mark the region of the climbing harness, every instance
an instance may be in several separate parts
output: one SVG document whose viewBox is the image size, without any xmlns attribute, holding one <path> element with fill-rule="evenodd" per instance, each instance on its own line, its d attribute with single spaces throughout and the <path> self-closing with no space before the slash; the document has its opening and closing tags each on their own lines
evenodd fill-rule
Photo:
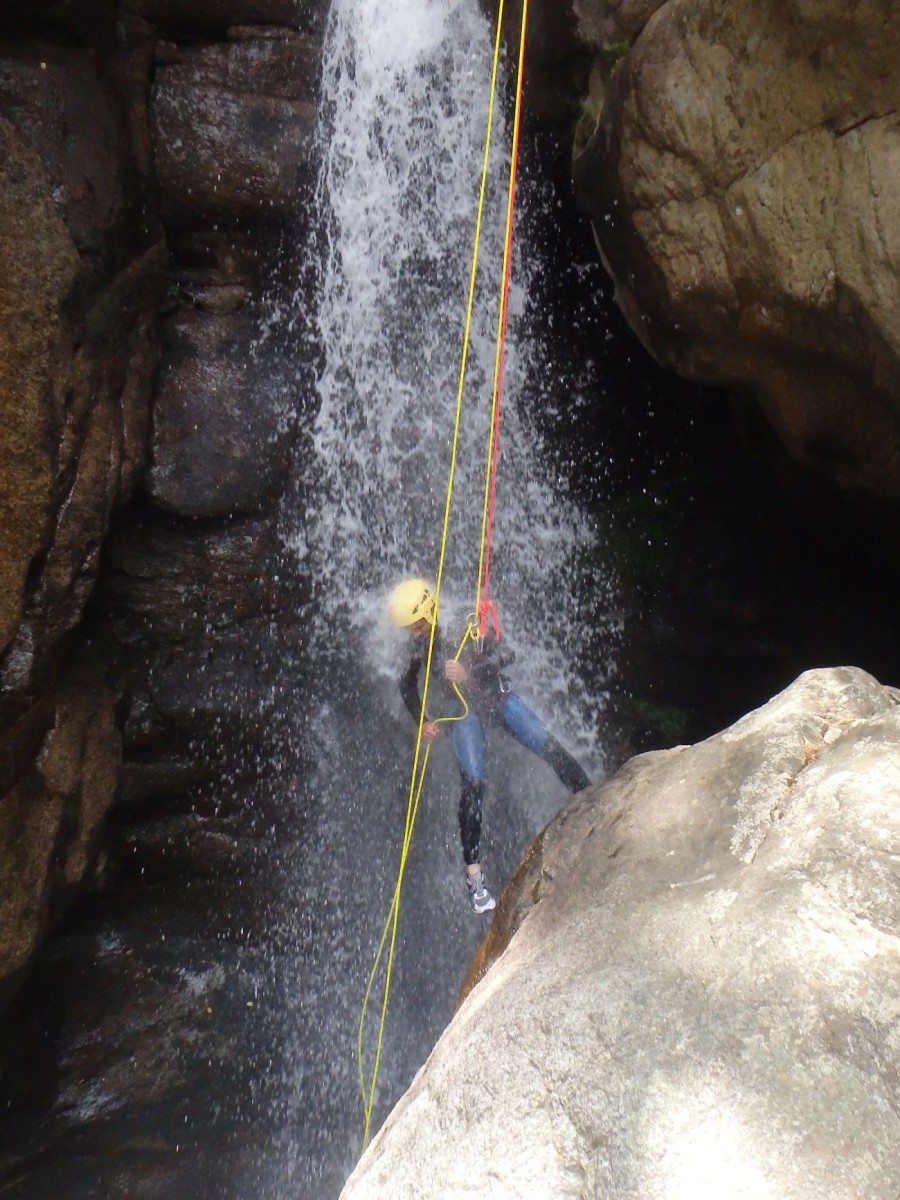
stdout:
<svg viewBox="0 0 900 1200">
<path fill-rule="evenodd" d="M 363 1150 L 369 1142 L 393 973 L 402 890 L 409 851 L 428 767 L 430 744 L 421 752 L 446 556 L 470 344 L 499 69 L 505 0 L 499 0 L 484 150 L 455 411 L 448 481 L 434 594 L 434 617 L 429 636 L 422 696 L 397 875 L 389 910 L 364 994 L 358 1028 L 357 1051 L 360 1091 L 364 1109 Z M 490 570 L 504 363 L 520 133 L 528 0 L 522 0 L 522 6 L 515 108 L 495 360 L 475 605 L 453 660 L 457 662 L 470 639 L 484 639 L 489 620 L 499 641 L 501 632 L 495 604 L 489 597 Z M 369 1007 L 382 962 L 384 977 L 373 1064 L 367 1078 L 364 1060 L 364 1038 Z M 462 721 L 470 712 L 464 696 L 454 683 L 453 690 L 462 706 L 460 715 L 437 718 L 434 725 Z"/>
</svg>

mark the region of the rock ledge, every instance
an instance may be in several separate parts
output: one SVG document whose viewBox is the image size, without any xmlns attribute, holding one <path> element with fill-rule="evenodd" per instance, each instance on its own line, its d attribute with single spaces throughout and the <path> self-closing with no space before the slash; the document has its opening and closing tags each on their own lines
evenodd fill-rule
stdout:
<svg viewBox="0 0 900 1200">
<path fill-rule="evenodd" d="M 653 1200 L 721 1195 L 748 1200 L 895 1200 L 900 1184 L 900 1094 L 897 996 L 900 992 L 900 707 L 896 693 L 857 669 L 809 671 L 766 705 L 702 744 L 636 757 L 606 784 L 584 793 L 546 828 L 505 892 L 458 1013 L 346 1186 L 343 1200 L 392 1195 L 427 1197 L 602 1197 Z"/>
</svg>

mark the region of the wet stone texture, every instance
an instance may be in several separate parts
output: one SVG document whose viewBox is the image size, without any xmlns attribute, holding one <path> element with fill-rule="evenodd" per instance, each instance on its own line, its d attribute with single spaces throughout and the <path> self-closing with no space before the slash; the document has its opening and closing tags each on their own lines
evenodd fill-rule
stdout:
<svg viewBox="0 0 900 1200">
<path fill-rule="evenodd" d="M 321 47 L 316 39 L 285 28 L 236 26 L 229 29 L 228 40 L 199 47 L 163 42 L 158 46 L 152 108 L 157 170 L 167 222 L 197 222 L 217 218 L 274 221 L 293 218 L 315 118 L 314 84 Z"/>
<path fill-rule="evenodd" d="M 273 503 L 286 466 L 291 373 L 287 357 L 254 347 L 259 325 L 244 307 L 244 289 L 233 284 L 209 288 L 190 306 L 183 306 L 165 323 L 163 333 L 164 365 L 154 406 L 152 465 L 147 482 L 150 499 L 160 508 L 196 517 L 232 515 L 257 510 Z"/>
<path fill-rule="evenodd" d="M 272 1152 L 272 1133 L 258 1117 L 269 1106 L 285 1041 L 278 1017 L 288 1005 L 291 981 L 282 977 L 270 956 L 279 935 L 267 915 L 280 879 L 275 845 L 298 834 L 284 824 L 291 811 L 286 794 L 266 786 L 234 786 L 206 799 L 195 795 L 191 816 L 156 806 L 140 820 L 133 809 L 114 817 L 109 834 L 110 850 L 125 866 L 100 896 L 74 910 L 51 940 L 32 977 L 14 1003 L 3 1039 L 5 1116 L 0 1154 L 0 1186 L 4 1195 L 21 1200 L 66 1196 L 70 1200 L 163 1200 L 186 1194 L 208 1199 L 248 1195 Z"/>
<path fill-rule="evenodd" d="M 151 395 L 158 358 L 154 329 L 164 260 L 159 225 L 144 211 L 146 163 L 129 127 L 132 88 L 126 72 L 108 71 L 89 48 L 37 34 L 20 38 L 0 36 L 0 321 L 0 816 L 5 830 L 0 851 L 0 1000 L 7 1000 L 49 922 L 98 864 L 97 835 L 116 788 L 121 739 L 116 723 L 113 653 L 81 623 L 100 569 L 101 548 L 113 511 L 131 496 L 146 461 Z"/>
<path fill-rule="evenodd" d="M 409 1194 L 421 1197 L 640 1197 L 644 1200 L 720 1195 L 791 1200 L 893 1200 L 900 1185 L 897 1011 L 900 903 L 900 696 L 859 670 L 811 671 L 763 707 L 704 743 L 636 757 L 605 785 L 585 792 L 535 842 L 499 904 L 494 925 L 470 973 L 460 1008 L 428 1061 L 365 1155 L 342 1195 L 347 1199 Z M 477 1064 L 478 1105 L 472 1104 L 472 1064 Z"/>
<path fill-rule="evenodd" d="M 261 6 L 234 4 L 220 25 L 220 7 L 165 6 L 166 27 L 156 44 L 150 115 L 162 213 L 170 250 L 169 278 L 160 324 L 161 358 L 142 503 L 116 524 L 106 546 L 106 569 L 96 601 L 129 652 L 131 667 L 125 729 L 124 803 L 145 805 L 189 798 L 201 779 L 216 779 L 224 769 L 249 777 L 272 757 L 274 628 L 290 620 L 299 603 L 282 582 L 276 520 L 294 433 L 291 421 L 308 385 L 302 352 L 264 332 L 267 316 L 283 300 L 279 270 L 287 220 L 300 243 L 303 235 L 303 190 L 309 182 L 320 42 L 306 11 L 297 6 L 293 29 L 275 12 L 270 25 L 250 25 Z"/>
<path fill-rule="evenodd" d="M 290 448 L 288 413 L 304 406 L 303 352 L 263 334 L 266 317 L 279 302 L 285 234 L 302 247 L 324 5 L 267 0 L 136 0 L 124 9 L 110 0 L 49 1 L 17 19 L 0 18 L 0 304 L 7 315 L 0 330 L 0 740 L 0 1004 L 12 1004 L 0 1033 L 3 1113 L 0 1191 L 25 1198 L 221 1196 L 254 1188 L 240 1164 L 265 1158 L 242 1114 L 265 1101 L 274 1038 L 263 1014 L 287 1008 L 265 959 L 275 934 L 264 917 L 279 868 L 272 858 L 279 820 L 292 811 L 265 771 L 273 765 L 279 639 L 301 605 L 280 579 L 277 510 Z M 63 924 L 22 989 L 41 939 L 62 918 Z M 84 884 L 104 886 L 65 917 L 66 907 Z"/>
<path fill-rule="evenodd" d="M 899 24 L 892 0 L 809 5 L 777 1 L 645 0 L 623 4 L 586 0 L 576 4 L 536 4 L 530 53 L 531 101 L 537 110 L 574 123 L 574 175 L 606 265 L 615 280 L 617 299 L 637 335 L 660 362 L 692 380 L 723 385 L 756 404 L 794 461 L 837 487 L 892 540 L 879 548 L 898 562 L 900 319 L 897 268 L 900 251 L 900 209 L 894 200 L 900 160 Z"/>
</svg>

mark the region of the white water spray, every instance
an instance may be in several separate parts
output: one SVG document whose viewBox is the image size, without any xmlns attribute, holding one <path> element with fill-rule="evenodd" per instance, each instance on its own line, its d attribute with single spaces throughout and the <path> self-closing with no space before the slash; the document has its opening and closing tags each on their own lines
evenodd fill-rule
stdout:
<svg viewBox="0 0 900 1200">
<path fill-rule="evenodd" d="M 325 251 L 321 267 L 318 328 L 325 359 L 318 386 L 312 476 L 304 487 L 322 498 L 303 537 L 312 572 L 329 598 L 326 615 L 350 611 L 366 620 L 392 582 L 414 571 L 434 578 L 444 503 L 489 90 L 492 32 L 474 0 L 334 0 L 326 44 L 321 137 L 323 160 L 318 196 Z M 495 530 L 495 590 L 506 633 L 517 650 L 522 671 L 539 681 L 544 712 L 595 753 L 599 700 L 583 695 L 574 669 L 572 596 L 579 596 L 580 617 L 606 600 L 603 581 L 579 568 L 591 534 L 559 480 L 552 479 L 529 415 L 545 391 L 539 347 L 524 344 L 516 329 L 539 281 L 537 264 L 524 248 L 515 254 Z M 500 281 L 509 147 L 501 84 L 467 383 L 445 588 L 445 610 L 464 617 L 474 600 Z M 520 190 L 522 206 L 528 205 L 527 185 Z"/>
</svg>

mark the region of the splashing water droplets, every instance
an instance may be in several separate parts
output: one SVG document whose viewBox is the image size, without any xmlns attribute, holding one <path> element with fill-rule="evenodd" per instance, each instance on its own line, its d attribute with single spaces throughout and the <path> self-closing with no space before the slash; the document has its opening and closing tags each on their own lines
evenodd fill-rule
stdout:
<svg viewBox="0 0 900 1200">
<path fill-rule="evenodd" d="M 319 212 L 325 234 L 317 321 L 325 362 L 319 378 L 311 480 L 321 498 L 309 535 L 310 567 L 334 606 L 346 611 L 361 594 L 378 593 L 412 570 L 433 576 L 440 540 L 484 137 L 492 50 L 491 33 L 475 1 L 334 0 L 324 63 Z M 573 579 L 573 564 L 589 540 L 583 520 L 547 467 L 527 410 L 541 395 L 541 365 L 535 350 L 516 338 L 536 272 L 526 249 L 514 258 L 495 534 L 495 595 L 522 662 L 550 690 L 549 705 L 572 723 L 575 713 L 586 745 L 596 726 L 597 707 L 579 695 L 565 644 L 570 634 L 557 598 L 590 591 L 591 581 Z M 461 614 L 474 602 L 500 284 L 509 146 L 500 81 L 445 581 L 445 596 Z M 527 189 L 520 186 L 520 204 L 528 205 Z"/>
</svg>

